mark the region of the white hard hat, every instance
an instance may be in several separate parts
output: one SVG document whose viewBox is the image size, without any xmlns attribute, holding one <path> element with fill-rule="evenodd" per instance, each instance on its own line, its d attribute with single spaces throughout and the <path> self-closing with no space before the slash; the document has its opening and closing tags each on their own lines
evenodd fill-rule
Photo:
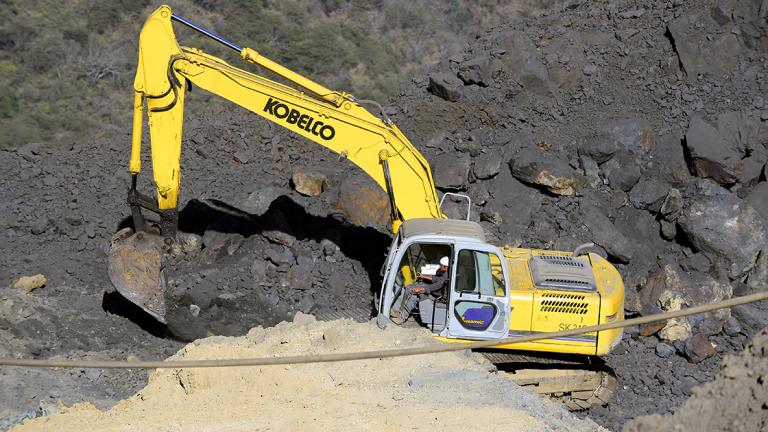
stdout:
<svg viewBox="0 0 768 432">
<path fill-rule="evenodd" d="M 449 266 L 449 259 L 447 256 L 440 258 L 439 264 L 443 266 Z"/>
</svg>

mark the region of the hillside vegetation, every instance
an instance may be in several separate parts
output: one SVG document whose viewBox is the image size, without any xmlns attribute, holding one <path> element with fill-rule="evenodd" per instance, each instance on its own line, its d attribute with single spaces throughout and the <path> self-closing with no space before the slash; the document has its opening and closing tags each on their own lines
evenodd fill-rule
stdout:
<svg viewBox="0 0 768 432">
<path fill-rule="evenodd" d="M 472 34 L 543 4 L 537 1 L 407 0 L 375 1 L 349 0 L 180 0 L 170 3 L 176 13 L 204 26 L 239 44 L 251 47 L 331 88 L 351 92 L 359 97 L 385 100 L 413 70 L 459 51 Z M 128 130 L 130 123 L 131 86 L 136 59 L 138 35 L 145 18 L 162 2 L 141 0 L 64 0 L 6 0 L 0 3 L 0 148 L 47 141 L 54 145 L 69 145 L 119 130 Z M 213 42 L 177 26 L 177 36 L 182 44 L 199 47 L 239 64 L 236 56 Z M 192 110 L 208 109 L 223 102 L 215 98 L 195 96 L 196 100 L 189 105 Z"/>
</svg>

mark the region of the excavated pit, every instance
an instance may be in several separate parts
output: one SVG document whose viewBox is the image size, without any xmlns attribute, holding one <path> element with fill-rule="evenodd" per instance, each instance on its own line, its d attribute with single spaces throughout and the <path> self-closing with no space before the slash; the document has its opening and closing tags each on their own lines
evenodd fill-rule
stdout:
<svg viewBox="0 0 768 432">
<path fill-rule="evenodd" d="M 265 213 L 257 216 L 220 201 L 210 202 L 191 200 L 180 213 L 179 226 L 182 237 L 192 244 L 179 254 L 164 258 L 164 271 L 168 287 L 165 294 L 166 326 L 152 324 L 152 317 L 140 309 L 128 306 L 112 293 L 105 293 L 105 302 L 111 311 L 125 316 L 156 335 L 163 333 L 179 339 L 189 341 L 212 334 L 228 336 L 242 334 L 254 326 L 270 327 L 292 318 L 297 311 L 323 316 L 335 312 L 361 311 L 357 314 L 368 318 L 372 309 L 372 300 L 381 283 L 380 269 L 391 240 L 389 236 L 373 229 L 352 226 L 335 215 L 320 216 L 310 214 L 300 205 L 287 196 L 280 196 L 273 201 Z"/>
</svg>

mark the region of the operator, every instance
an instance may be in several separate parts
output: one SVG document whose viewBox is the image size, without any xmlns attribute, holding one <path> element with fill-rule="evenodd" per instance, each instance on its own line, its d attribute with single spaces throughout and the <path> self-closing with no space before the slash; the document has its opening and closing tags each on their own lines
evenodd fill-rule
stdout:
<svg viewBox="0 0 768 432">
<path fill-rule="evenodd" d="M 442 292 L 443 288 L 449 283 L 449 266 L 450 262 L 448 257 L 444 256 L 439 261 L 439 267 L 434 276 L 417 273 L 416 280 L 405 288 L 403 300 L 400 303 L 400 307 L 391 311 L 390 316 L 395 323 L 399 325 L 407 321 L 420 301 L 429 297 L 430 294 L 437 292 Z"/>
</svg>

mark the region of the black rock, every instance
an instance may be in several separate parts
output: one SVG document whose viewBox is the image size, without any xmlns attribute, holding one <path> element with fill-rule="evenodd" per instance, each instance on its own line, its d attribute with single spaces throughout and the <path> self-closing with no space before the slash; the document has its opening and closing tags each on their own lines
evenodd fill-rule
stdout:
<svg viewBox="0 0 768 432">
<path fill-rule="evenodd" d="M 528 228 L 534 215 L 538 213 L 543 200 L 543 195 L 537 190 L 524 184 L 513 177 L 509 170 L 504 169 L 495 177 L 487 182 L 489 192 L 492 197 L 484 210 L 487 220 L 499 225 L 501 230 L 511 236 L 507 240 L 521 239 Z"/>
<path fill-rule="evenodd" d="M 759 213 L 767 224 L 768 222 L 768 182 L 762 182 L 753 188 L 745 198 L 745 202 Z"/>
<path fill-rule="evenodd" d="M 39 235 L 46 232 L 50 225 L 50 220 L 46 217 L 36 218 L 31 224 L 30 227 L 30 232 L 35 235 Z"/>
<path fill-rule="evenodd" d="M 667 358 L 671 356 L 676 352 L 675 348 L 663 342 L 656 343 L 655 351 L 656 355 L 662 358 Z"/>
<path fill-rule="evenodd" d="M 651 153 L 655 166 L 658 170 L 661 179 L 674 187 L 679 188 L 683 187 L 689 183 L 692 177 L 684 153 L 685 146 L 681 137 L 673 135 L 665 135 L 656 140 Z M 650 171 L 647 175 L 651 175 Z"/>
<path fill-rule="evenodd" d="M 653 213 L 657 213 L 660 209 L 670 187 L 657 179 L 652 178 L 650 179 L 645 179 L 634 186 L 629 195 L 630 201 L 635 208 L 647 210 Z"/>
<path fill-rule="evenodd" d="M 650 152 L 654 144 L 654 135 L 652 127 L 646 120 L 640 119 L 626 119 L 613 122 L 605 128 L 605 133 L 608 137 L 616 142 L 620 148 L 626 151 L 637 155 L 641 155 Z"/>
<path fill-rule="evenodd" d="M 704 10 L 694 10 L 673 20 L 669 24 L 668 29 L 679 57 L 681 65 L 689 79 L 695 79 L 701 74 L 710 74 L 714 76 L 722 76 L 735 68 L 739 61 L 741 52 L 741 47 L 735 35 L 729 32 L 723 32 L 721 36 L 714 38 L 706 32 L 702 31 L 702 24 L 707 21 L 714 22 L 708 10 L 701 8 Z"/>
<path fill-rule="evenodd" d="M 468 156 L 464 155 L 458 156 L 454 154 L 447 153 L 438 156 L 434 160 L 432 171 L 436 187 L 445 190 L 466 190 L 469 180 L 471 160 Z"/>
<path fill-rule="evenodd" d="M 531 41 L 531 37 L 526 33 L 518 31 L 502 32 L 497 38 L 498 45 L 504 52 L 500 59 L 505 66 L 507 73 L 513 77 L 525 90 L 541 96 L 549 96 L 552 91 L 552 84 L 549 80 L 549 75 L 546 67 L 541 60 L 539 50 Z"/>
<path fill-rule="evenodd" d="M 499 154 L 487 153 L 474 159 L 474 175 L 479 179 L 488 179 L 494 177 L 501 171 L 502 159 Z"/>
<path fill-rule="evenodd" d="M 768 314 L 753 304 L 737 305 L 731 309 L 733 318 L 736 318 L 743 328 L 750 336 L 767 327 L 768 327 Z"/>
<path fill-rule="evenodd" d="M 677 223 L 696 249 L 718 257 L 730 277 L 734 280 L 744 275 L 754 267 L 758 254 L 768 241 L 768 228 L 765 222 L 757 212 L 734 194 L 710 181 L 699 180 L 686 189 L 687 202 Z"/>
<path fill-rule="evenodd" d="M 578 149 L 580 154 L 587 155 L 599 164 L 601 164 L 609 160 L 620 148 L 618 141 L 612 136 L 606 132 L 591 136 L 585 139 L 579 144 Z"/>
<path fill-rule="evenodd" d="M 602 247 L 608 252 L 610 256 L 621 262 L 626 263 L 630 261 L 634 254 L 632 244 L 622 232 L 618 230 L 602 210 L 590 203 L 586 202 L 581 202 L 575 214 L 576 222 L 587 229 L 585 242 L 591 241 Z"/>
<path fill-rule="evenodd" d="M 672 240 L 676 237 L 677 233 L 676 222 L 670 222 L 666 220 L 660 220 L 660 232 L 662 237 L 667 240 Z"/>
<path fill-rule="evenodd" d="M 458 77 L 467 85 L 475 84 L 484 87 L 493 84 L 493 78 L 494 74 L 503 69 L 505 65 L 490 56 L 480 56 L 468 60 L 460 64 L 459 68 Z"/>
<path fill-rule="evenodd" d="M 437 72 L 429 75 L 429 91 L 433 94 L 448 101 L 454 102 L 460 99 L 462 95 L 462 90 L 463 84 L 461 80 L 452 74 Z"/>
<path fill-rule="evenodd" d="M 737 181 L 741 173 L 741 154 L 727 141 L 723 139 L 717 129 L 707 123 L 700 117 L 693 116 L 690 122 L 685 143 L 692 159 L 692 169 L 696 176 L 704 178 L 710 178 L 724 185 L 732 184 Z"/>
<path fill-rule="evenodd" d="M 622 152 L 601 166 L 601 170 L 608 179 L 610 187 L 615 190 L 620 190 L 626 192 L 630 191 L 639 180 L 641 175 L 640 167 L 633 156 L 626 152 Z"/>
<path fill-rule="evenodd" d="M 709 260 L 703 253 L 696 253 L 680 261 L 680 265 L 683 270 L 687 272 L 694 272 L 707 273 L 712 265 Z"/>
<path fill-rule="evenodd" d="M 673 188 L 670 189 L 665 198 L 660 209 L 661 214 L 666 221 L 675 221 L 679 216 L 682 210 L 683 202 L 682 193 L 677 189 Z"/>
<path fill-rule="evenodd" d="M 538 145 L 520 147 L 509 162 L 510 169 L 514 177 L 525 183 L 541 186 L 553 194 L 570 196 L 574 194 L 574 188 L 585 183 L 583 178 L 571 167 L 566 159 L 554 151 L 549 151 Z"/>
<path fill-rule="evenodd" d="M 723 326 L 723 332 L 730 337 L 734 337 L 739 335 L 742 331 L 741 325 L 738 320 L 733 316 L 728 318 Z"/>
</svg>

